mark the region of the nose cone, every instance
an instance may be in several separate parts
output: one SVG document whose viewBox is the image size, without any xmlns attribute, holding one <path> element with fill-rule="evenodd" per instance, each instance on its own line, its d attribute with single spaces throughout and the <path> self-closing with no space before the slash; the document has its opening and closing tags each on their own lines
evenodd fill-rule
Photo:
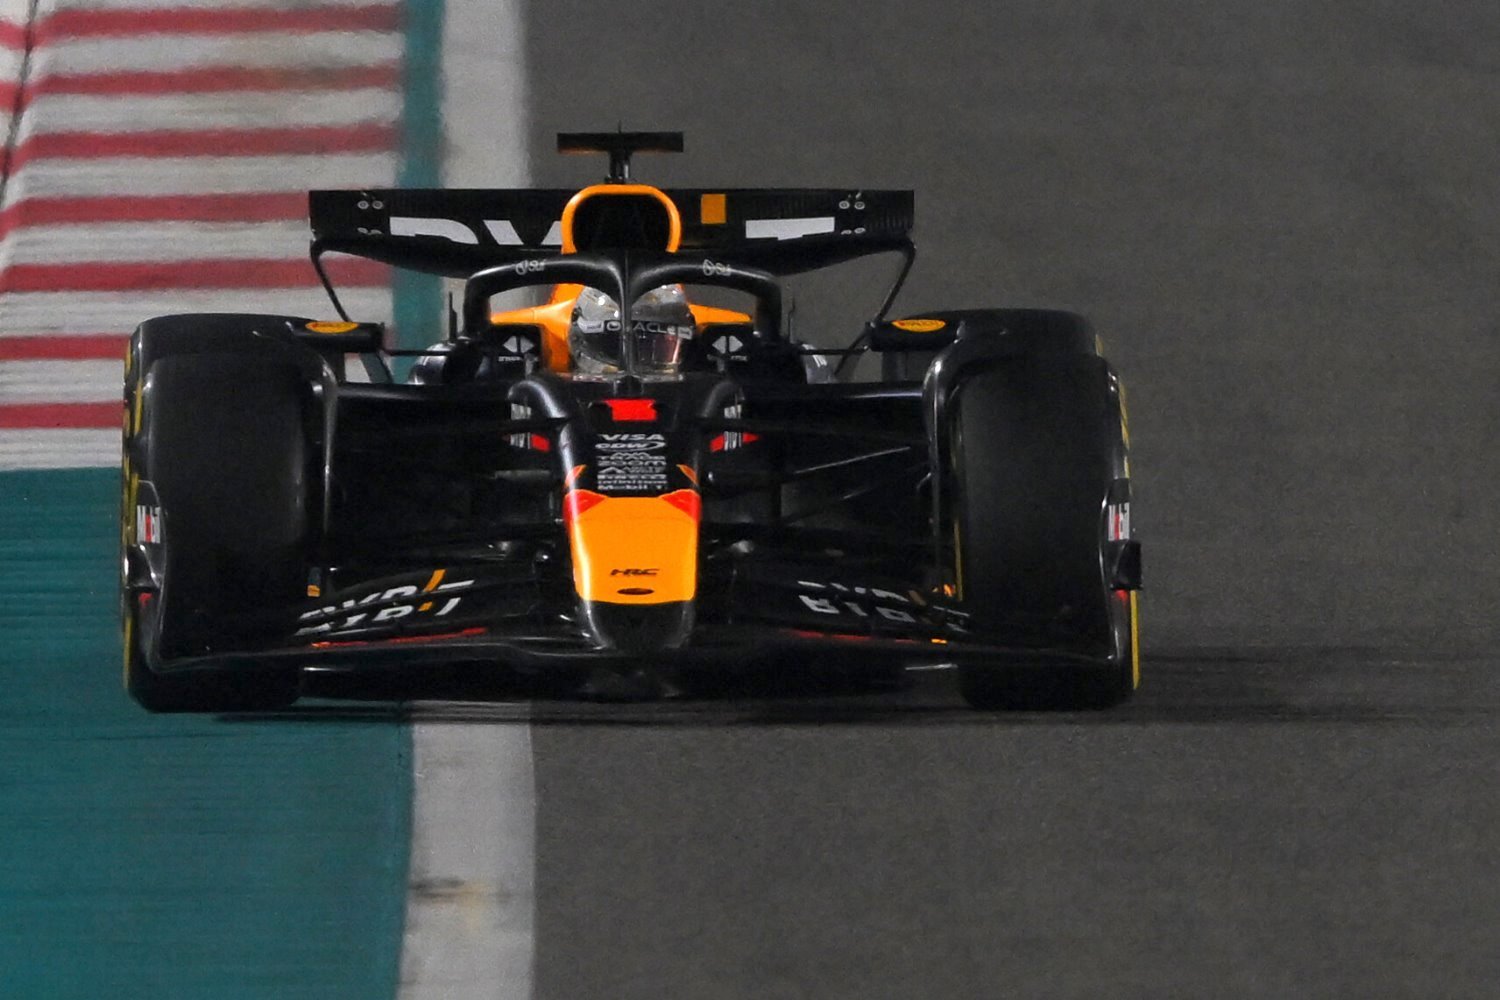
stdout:
<svg viewBox="0 0 1500 1000">
<path fill-rule="evenodd" d="M 631 655 L 646 655 L 684 646 L 693 625 L 696 590 L 700 501 L 696 491 L 684 489 L 657 496 L 610 496 L 579 489 L 564 496 L 564 518 L 569 534 L 575 587 L 585 623 L 602 647 Z"/>
<path fill-rule="evenodd" d="M 693 601 L 638 605 L 592 602 L 585 602 L 585 618 L 594 637 L 604 647 L 634 656 L 644 656 L 685 646 L 693 624 Z"/>
</svg>

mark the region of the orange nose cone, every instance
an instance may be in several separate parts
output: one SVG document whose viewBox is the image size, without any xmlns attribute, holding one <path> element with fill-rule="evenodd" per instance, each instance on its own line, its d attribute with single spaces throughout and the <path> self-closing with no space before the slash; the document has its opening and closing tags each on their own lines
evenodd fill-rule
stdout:
<svg viewBox="0 0 1500 1000">
<path fill-rule="evenodd" d="M 565 522 L 568 528 L 576 592 L 586 601 L 619 604 L 657 604 L 692 601 L 696 592 L 697 550 L 700 502 L 697 492 L 687 489 L 656 497 L 608 497 L 591 491 L 575 490 L 564 496 Z"/>
</svg>

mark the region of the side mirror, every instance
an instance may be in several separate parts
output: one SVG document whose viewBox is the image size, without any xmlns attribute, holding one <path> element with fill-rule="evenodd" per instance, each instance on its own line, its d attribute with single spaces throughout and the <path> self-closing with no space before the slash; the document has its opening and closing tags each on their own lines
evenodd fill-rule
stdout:
<svg viewBox="0 0 1500 1000">
<path fill-rule="evenodd" d="M 340 354 L 373 352 L 380 350 L 383 344 L 385 329 L 383 324 L 362 322 L 310 321 L 300 325 L 292 325 L 292 331 L 297 338 L 324 353 Z"/>
<path fill-rule="evenodd" d="M 956 337 L 957 325 L 945 319 L 915 317 L 884 322 L 872 325 L 870 329 L 870 348 L 880 352 L 898 352 L 937 351 L 953 343 Z"/>
</svg>

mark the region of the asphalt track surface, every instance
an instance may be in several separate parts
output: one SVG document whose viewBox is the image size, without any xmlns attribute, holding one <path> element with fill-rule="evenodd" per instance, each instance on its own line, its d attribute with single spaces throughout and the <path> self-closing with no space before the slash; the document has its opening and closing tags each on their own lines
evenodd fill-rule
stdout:
<svg viewBox="0 0 1500 1000">
<path fill-rule="evenodd" d="M 532 715 L 538 806 L 536 993 L 538 997 L 1290 997 L 1493 997 L 1500 978 L 1500 858 L 1496 849 L 1500 692 L 1493 657 L 1301 650 L 1157 652 L 1148 687 L 1131 706 L 1096 715 L 978 717 L 959 706 L 938 674 L 902 697 L 741 705 L 539 706 Z M 508 725 L 506 708 L 433 708 L 426 720 L 490 718 Z"/>
<path fill-rule="evenodd" d="M 537 797 L 537 997 L 1495 997 L 1500 979 L 1500 853 L 1493 611 L 1500 595 L 1493 513 L 1500 477 L 1495 278 L 1500 269 L 1495 163 L 1500 162 L 1499 9 L 1489 4 L 1259 3 L 841 4 L 664 2 L 615 8 L 566 0 L 533 11 L 527 28 L 534 182 L 588 181 L 598 166 L 553 158 L 551 132 L 613 126 L 685 129 L 688 154 L 640 160 L 636 175 L 670 184 L 915 186 L 921 256 L 903 308 L 989 304 L 1068 306 L 1093 317 L 1129 384 L 1148 590 L 1141 610 L 1146 680 L 1137 702 L 1104 715 L 980 718 L 958 710 L 939 683 L 881 705 L 539 709 L 532 720 Z M 798 317 L 813 331 L 830 315 L 803 299 Z"/>
<path fill-rule="evenodd" d="M 423 725 L 531 726 L 537 802 L 535 995 L 539 997 L 1412 997 L 1492 997 L 1500 975 L 1500 857 L 1495 850 L 1500 697 L 1494 657 L 1485 653 L 1301 648 L 1158 650 L 1148 686 L 1130 705 L 1104 713 L 983 715 L 963 707 L 944 672 L 922 673 L 901 693 L 633 704 L 420 702 L 393 716 L 388 706 L 310 705 L 280 717 L 290 725 L 407 717 Z M 445 693 L 484 698 L 484 685 L 460 684 Z"/>
</svg>

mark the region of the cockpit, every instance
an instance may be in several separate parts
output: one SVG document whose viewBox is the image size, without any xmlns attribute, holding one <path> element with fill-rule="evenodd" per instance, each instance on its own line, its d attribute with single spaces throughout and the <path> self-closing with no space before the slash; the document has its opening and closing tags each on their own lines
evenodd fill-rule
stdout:
<svg viewBox="0 0 1500 1000">
<path fill-rule="evenodd" d="M 629 363 L 640 376 L 667 376 L 676 374 L 693 354 L 694 338 L 711 333 L 711 326 L 753 322 L 744 312 L 691 302 L 683 284 L 663 285 L 648 291 L 632 302 L 628 331 L 618 301 L 599 289 L 573 284 L 556 285 L 546 305 L 493 312 L 490 318 L 493 325 L 533 324 L 542 330 L 541 361 L 549 370 L 589 376 L 619 372 Z M 682 224 L 679 208 L 664 192 L 651 186 L 614 181 L 584 188 L 572 197 L 563 211 L 560 224 L 563 254 L 609 252 L 676 253 L 681 242 Z"/>
</svg>

